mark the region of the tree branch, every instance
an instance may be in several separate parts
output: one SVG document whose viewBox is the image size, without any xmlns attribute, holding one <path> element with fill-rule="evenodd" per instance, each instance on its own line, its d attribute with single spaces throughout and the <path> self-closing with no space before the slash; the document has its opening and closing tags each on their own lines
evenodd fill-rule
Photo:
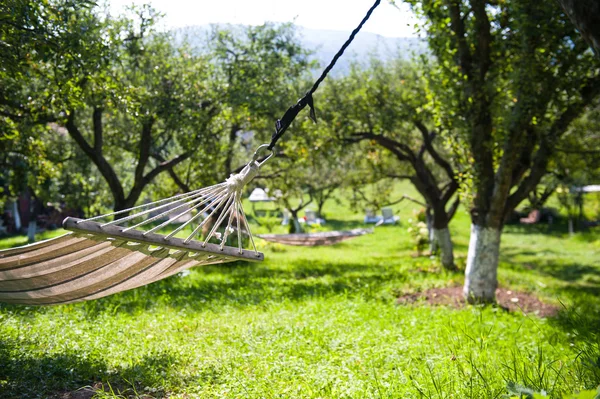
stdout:
<svg viewBox="0 0 600 399">
<path fill-rule="evenodd" d="M 419 120 L 415 120 L 414 123 L 415 125 L 421 133 L 423 140 L 424 145 L 427 151 L 434 160 L 439 166 L 443 168 L 449 178 L 453 181 L 455 180 L 455 174 L 452 167 L 449 162 L 442 158 L 433 146 L 433 141 L 435 137 L 435 132 L 430 132 L 424 124 Z"/>
<path fill-rule="evenodd" d="M 144 178 L 143 174 L 149 158 L 150 157 L 151 139 L 151 135 L 154 119 L 152 118 L 143 123 L 142 128 L 139 146 L 139 150 L 138 161 L 136 168 L 134 177 L 135 185 L 143 182 Z"/>
<path fill-rule="evenodd" d="M 391 152 L 396 156 L 398 160 L 403 161 L 407 161 L 411 163 L 414 163 L 416 157 L 413 151 L 407 145 L 403 144 L 379 134 L 365 132 L 361 133 L 356 133 L 351 136 L 358 141 L 365 140 L 373 140 Z"/>
<path fill-rule="evenodd" d="M 172 179 L 175 183 L 182 191 L 184 193 L 191 192 L 192 190 L 189 186 L 189 185 L 182 181 L 177 173 L 175 172 L 174 167 L 170 167 L 167 171 Z M 158 154 L 152 154 L 151 157 L 155 159 L 161 163 L 164 163 L 165 161 L 164 157 L 163 157 Z"/>
<path fill-rule="evenodd" d="M 115 206 L 119 206 L 123 204 L 124 197 L 124 191 L 119 179 L 114 170 L 101 153 L 94 150 L 86 140 L 75 124 L 75 111 L 71 110 L 68 115 L 67 121 L 65 126 L 69 134 L 87 156 L 91 159 L 105 179 L 110 189 L 115 201 Z"/>
<path fill-rule="evenodd" d="M 410 201 L 427 208 L 429 206 L 428 205 L 407 195 L 403 195 L 401 198 L 393 202 L 386 204 L 387 207 L 395 205 L 405 200 L 405 199 Z"/>
<path fill-rule="evenodd" d="M 460 203 L 460 198 L 456 198 L 456 199 L 451 206 L 447 213 L 447 219 L 448 221 L 452 220 L 452 219 L 456 212 Z"/>
<path fill-rule="evenodd" d="M 581 91 L 581 100 L 575 103 L 571 104 L 551 126 L 547 135 L 543 139 L 533 159 L 532 167 L 528 176 L 524 178 L 514 193 L 509 196 L 504 211 L 505 216 L 514 210 L 519 203 L 525 199 L 528 195 L 537 185 L 546 172 L 549 161 L 555 150 L 555 146 L 557 141 L 566 131 L 571 122 L 581 114 L 587 105 L 600 94 L 600 75 L 597 75 L 586 84 Z"/>
<path fill-rule="evenodd" d="M 465 29 L 465 24 L 463 19 L 461 16 L 461 12 L 460 8 L 461 2 L 460 0 L 449 0 L 447 4 L 450 14 L 450 26 L 456 37 L 457 44 L 456 47 L 459 59 L 459 63 L 461 68 L 461 72 L 465 74 L 470 80 L 472 77 L 472 55 L 466 40 Z"/>
<path fill-rule="evenodd" d="M 142 181 L 144 186 L 151 182 L 156 176 L 166 170 L 168 170 L 174 167 L 187 159 L 191 156 L 191 152 L 186 152 L 166 162 L 162 162 L 143 177 Z"/>
<path fill-rule="evenodd" d="M 94 141 L 94 151 L 99 154 L 102 154 L 103 140 L 103 134 L 102 115 L 103 109 L 100 107 L 94 107 L 93 112 L 93 118 L 92 116 L 93 121 Z"/>
</svg>

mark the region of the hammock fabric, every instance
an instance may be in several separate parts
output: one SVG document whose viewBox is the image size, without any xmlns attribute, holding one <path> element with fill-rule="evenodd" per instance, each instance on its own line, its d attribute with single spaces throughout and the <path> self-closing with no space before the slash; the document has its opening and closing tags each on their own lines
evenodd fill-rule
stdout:
<svg viewBox="0 0 600 399">
<path fill-rule="evenodd" d="M 309 246 L 332 245 L 346 240 L 374 232 L 372 229 L 354 229 L 347 231 L 333 231 L 329 232 L 307 233 L 283 234 L 273 234 L 258 235 L 256 236 L 268 241 L 287 245 L 302 246 Z"/>
<path fill-rule="evenodd" d="M 249 251 L 239 254 L 237 248 L 226 247 L 221 251 L 219 245 L 209 243 L 202 247 L 202 243 L 194 241 L 184 246 L 187 250 L 177 249 L 183 245 L 183 239 L 171 238 L 167 244 L 161 235 L 151 234 L 144 237 L 140 232 L 131 231 L 116 238 L 109 233 L 118 233 L 116 226 L 102 229 L 102 234 L 88 232 L 101 229 L 99 223 L 87 222 L 76 225 L 78 219 L 66 218 L 65 228 L 77 227 L 77 232 L 67 234 L 57 238 L 18 248 L 0 251 L 0 301 L 7 303 L 41 305 L 68 303 L 100 298 L 115 293 L 139 287 L 173 275 L 191 267 L 210 264 L 231 262 L 236 260 L 253 261 L 263 261 L 263 255 Z"/>
</svg>

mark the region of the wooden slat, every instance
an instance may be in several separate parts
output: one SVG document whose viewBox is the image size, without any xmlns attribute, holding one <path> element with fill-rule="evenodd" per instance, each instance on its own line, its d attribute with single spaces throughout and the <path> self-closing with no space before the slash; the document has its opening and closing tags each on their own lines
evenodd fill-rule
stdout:
<svg viewBox="0 0 600 399">
<path fill-rule="evenodd" d="M 210 254 L 229 257 L 231 260 L 260 261 L 264 260 L 264 255 L 259 252 L 258 254 L 253 251 L 245 250 L 240 254 L 238 248 L 226 246 L 221 250 L 219 245 L 211 243 L 207 243 L 204 247 L 202 242 L 193 240 L 186 244 L 184 243 L 184 239 L 174 237 L 167 239 L 163 235 L 152 233 L 144 234 L 144 232 L 136 230 L 131 230 L 124 232 L 122 227 L 111 225 L 102 227 L 100 223 L 73 218 L 69 218 L 64 219 L 63 228 L 80 233 L 89 233 L 97 237 L 114 238 L 125 241 L 130 240 L 137 243 L 141 243 L 149 245 L 201 253 L 202 254 Z"/>
</svg>

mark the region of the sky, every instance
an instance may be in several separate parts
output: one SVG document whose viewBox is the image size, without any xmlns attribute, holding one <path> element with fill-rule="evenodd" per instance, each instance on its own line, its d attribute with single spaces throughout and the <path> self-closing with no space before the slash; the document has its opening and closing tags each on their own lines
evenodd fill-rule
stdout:
<svg viewBox="0 0 600 399">
<path fill-rule="evenodd" d="M 164 22 L 168 28 L 182 27 L 192 25 L 204 25 L 214 23 L 225 23 L 249 25 L 259 25 L 267 21 L 276 22 L 293 22 L 297 25 L 313 29 L 351 31 L 356 27 L 372 4 L 374 0 L 132 0 L 109 0 L 111 13 L 117 16 L 125 6 L 133 3 L 142 4 L 150 2 L 153 7 L 166 14 Z M 388 37 L 412 37 L 416 36 L 413 26 L 416 20 L 408 7 L 404 4 L 399 4 L 400 9 L 383 0 L 362 30 Z"/>
</svg>

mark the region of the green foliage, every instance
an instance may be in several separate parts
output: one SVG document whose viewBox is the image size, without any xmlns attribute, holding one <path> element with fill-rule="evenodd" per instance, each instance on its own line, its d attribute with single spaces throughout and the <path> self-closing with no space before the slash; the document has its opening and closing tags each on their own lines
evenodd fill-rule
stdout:
<svg viewBox="0 0 600 399">
<path fill-rule="evenodd" d="M 16 195 L 28 187 L 45 200 L 63 201 L 92 215 L 109 207 L 122 208 L 132 206 L 139 200 L 151 199 L 223 180 L 236 167 L 247 161 L 249 151 L 271 133 L 273 120 L 296 98 L 290 82 L 305 73 L 309 65 L 306 51 L 301 48 L 293 26 L 268 24 L 259 27 L 215 29 L 203 49 L 192 48 L 185 39 L 176 41 L 173 33 L 155 30 L 161 15 L 149 6 L 132 7 L 124 14 L 116 17 L 103 15 L 99 8 L 86 1 L 49 0 L 42 2 L 12 0 L 0 10 L 6 16 L 0 24 L 2 50 L 19 46 L 0 73 L 0 141 L 9 151 L 1 151 L 3 197 Z M 55 137 L 67 132 L 71 139 L 63 142 L 63 154 L 51 153 L 57 147 Z M 253 132 L 250 136 L 240 140 L 241 132 Z"/>
<path fill-rule="evenodd" d="M 414 244 L 414 248 L 417 252 L 418 255 L 420 255 L 429 243 L 429 232 L 425 223 L 421 221 L 410 219 L 407 220 L 409 226 L 407 230 L 411 236 Z"/>
<path fill-rule="evenodd" d="M 267 211 L 261 216 L 254 215 L 254 219 L 256 220 L 259 225 L 265 227 L 270 234 L 273 230 L 277 225 L 281 224 L 281 220 L 275 213 L 270 211 Z"/>
</svg>

